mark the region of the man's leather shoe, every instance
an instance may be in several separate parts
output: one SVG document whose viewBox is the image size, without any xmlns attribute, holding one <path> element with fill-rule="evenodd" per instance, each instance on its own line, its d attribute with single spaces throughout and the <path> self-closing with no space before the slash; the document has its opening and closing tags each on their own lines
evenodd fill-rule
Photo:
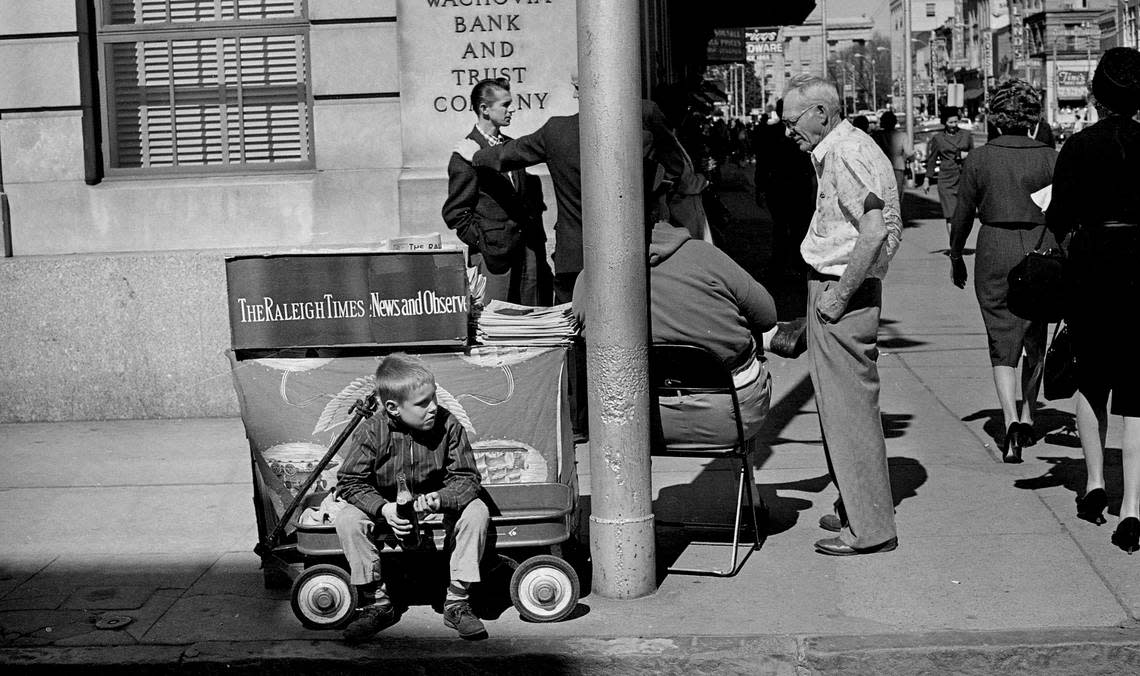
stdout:
<svg viewBox="0 0 1140 676">
<path fill-rule="evenodd" d="M 839 516 L 830 513 L 821 516 L 818 523 L 821 529 L 831 532 L 840 532 L 845 524 L 842 521 Z"/>
<path fill-rule="evenodd" d="M 778 329 L 769 342 L 769 350 L 776 355 L 787 358 L 796 358 L 806 351 L 806 319 L 801 317 L 787 322 L 778 322 Z"/>
<path fill-rule="evenodd" d="M 838 537 L 819 540 L 815 544 L 815 548 L 818 553 L 831 556 L 849 556 L 878 553 L 893 551 L 898 545 L 897 537 L 892 538 L 880 544 L 865 548 L 854 548 Z"/>
</svg>

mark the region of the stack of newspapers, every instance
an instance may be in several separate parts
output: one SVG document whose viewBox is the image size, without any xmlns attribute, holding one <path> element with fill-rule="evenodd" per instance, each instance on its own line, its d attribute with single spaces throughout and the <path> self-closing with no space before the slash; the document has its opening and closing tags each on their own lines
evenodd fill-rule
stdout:
<svg viewBox="0 0 1140 676">
<path fill-rule="evenodd" d="M 495 300 L 487 304 L 475 318 L 475 331 L 476 341 L 483 344 L 521 343 L 535 345 L 558 345 L 568 343 L 579 334 L 580 328 L 572 312 L 570 303 L 549 307 L 535 307 L 513 304 Z"/>
</svg>

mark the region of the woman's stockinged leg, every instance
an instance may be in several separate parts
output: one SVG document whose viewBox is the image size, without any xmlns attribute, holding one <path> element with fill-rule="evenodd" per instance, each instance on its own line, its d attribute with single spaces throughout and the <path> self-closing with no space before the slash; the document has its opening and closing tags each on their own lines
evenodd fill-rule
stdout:
<svg viewBox="0 0 1140 676">
<path fill-rule="evenodd" d="M 1076 392 L 1076 414 L 1078 430 L 1086 467 L 1086 491 L 1104 487 L 1103 460 L 1103 450 L 1107 427 L 1107 405 L 1095 409 L 1082 392 Z"/>
<path fill-rule="evenodd" d="M 1017 398 L 1016 388 L 1017 384 L 1017 375 L 1016 368 L 1008 366 L 996 365 L 993 369 L 993 376 L 998 399 L 1004 422 L 1003 429 L 1008 429 L 1011 423 L 1019 421 L 1016 408 Z"/>
<path fill-rule="evenodd" d="M 1023 399 L 1020 420 L 1021 422 L 1032 426 L 1038 402 L 1038 396 L 1041 387 L 1044 370 L 1043 350 L 1033 345 L 1031 341 L 1026 341 L 1025 352 L 1022 362 L 1021 381 Z"/>
<path fill-rule="evenodd" d="M 1124 426 L 1122 448 L 1123 470 L 1123 498 L 1120 513 L 1121 519 L 1129 517 L 1140 517 L 1140 417 L 1124 417 Z"/>
</svg>

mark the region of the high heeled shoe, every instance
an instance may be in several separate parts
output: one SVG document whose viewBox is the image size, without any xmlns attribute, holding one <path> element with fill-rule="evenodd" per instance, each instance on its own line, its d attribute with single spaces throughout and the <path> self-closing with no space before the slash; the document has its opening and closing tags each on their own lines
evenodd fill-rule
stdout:
<svg viewBox="0 0 1140 676">
<path fill-rule="evenodd" d="M 1111 538 L 1111 542 L 1126 552 L 1130 554 L 1140 549 L 1140 519 L 1133 517 L 1127 517 L 1119 523 Z"/>
<path fill-rule="evenodd" d="M 1095 488 L 1076 498 L 1077 512 L 1077 517 L 1098 525 L 1105 523 L 1106 521 L 1102 513 L 1107 505 L 1107 496 L 1104 488 Z"/>
<path fill-rule="evenodd" d="M 1015 422 L 1010 424 L 1000 447 L 1003 454 L 1003 463 L 1016 464 L 1022 462 L 1021 454 L 1022 448 L 1020 442 L 1018 428 L 1020 424 Z"/>
<path fill-rule="evenodd" d="M 1031 424 L 1025 423 L 1014 423 L 1017 428 L 1016 434 L 1020 447 L 1025 448 L 1035 445 L 1038 439 L 1034 428 Z"/>
</svg>

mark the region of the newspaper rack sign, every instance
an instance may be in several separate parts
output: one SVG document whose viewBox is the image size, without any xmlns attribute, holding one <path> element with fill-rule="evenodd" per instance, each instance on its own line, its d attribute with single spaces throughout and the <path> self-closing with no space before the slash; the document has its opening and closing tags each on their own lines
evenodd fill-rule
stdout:
<svg viewBox="0 0 1140 676">
<path fill-rule="evenodd" d="M 242 256 L 225 259 L 232 344 L 233 349 L 267 349 L 301 347 L 402 345 L 466 345 L 468 330 L 469 299 L 463 255 L 458 251 L 429 251 L 355 254 L 317 254 Z"/>
</svg>

